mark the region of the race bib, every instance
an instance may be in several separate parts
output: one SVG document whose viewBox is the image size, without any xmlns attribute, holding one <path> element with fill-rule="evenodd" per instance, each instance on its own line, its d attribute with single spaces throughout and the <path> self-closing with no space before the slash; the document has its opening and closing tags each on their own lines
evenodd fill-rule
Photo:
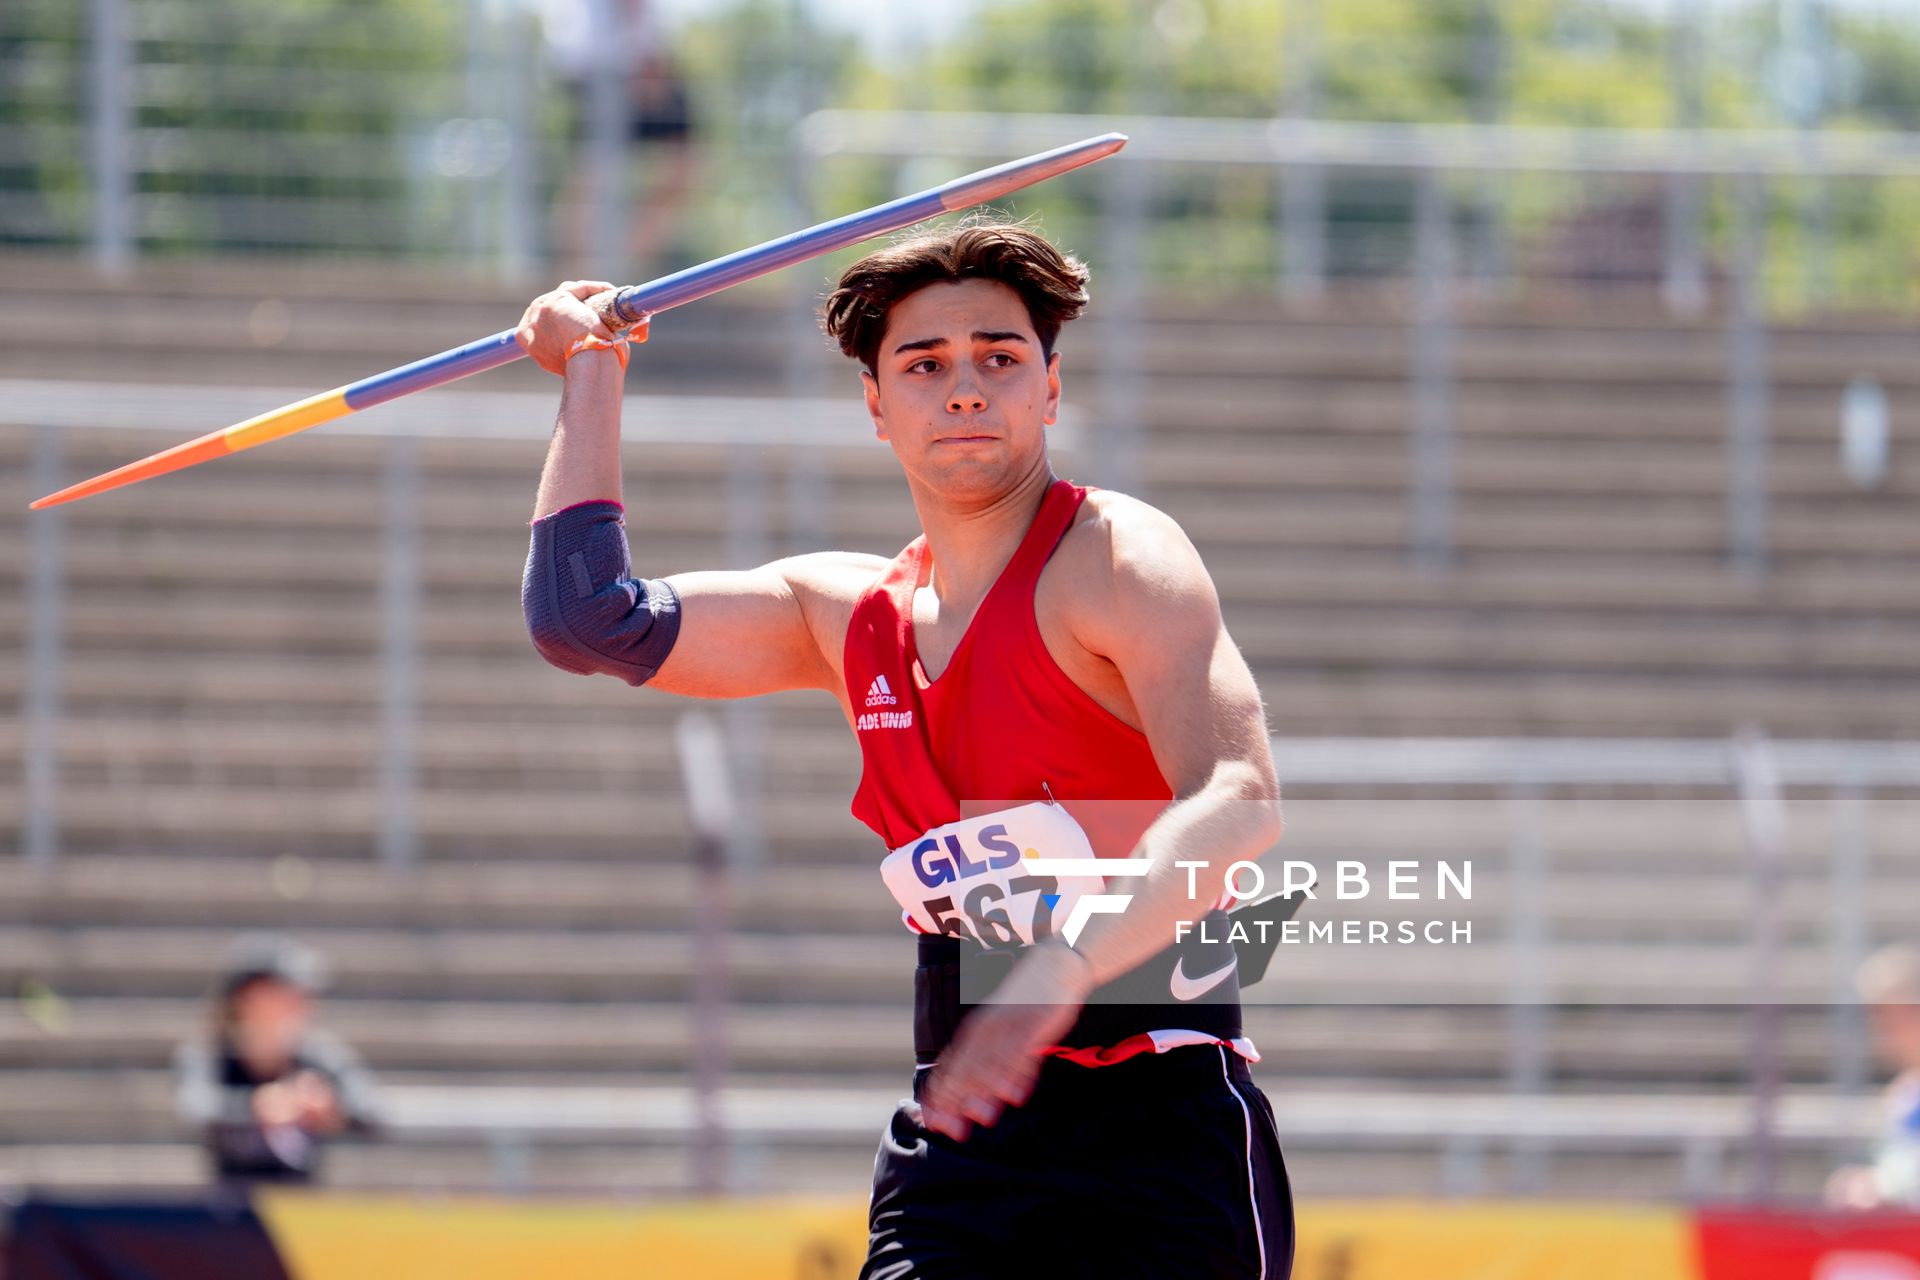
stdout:
<svg viewBox="0 0 1920 1280">
<path fill-rule="evenodd" d="M 1106 878 L 1096 874 L 1061 877 L 1033 875 L 1023 869 L 1032 858 L 1094 859 L 1095 854 L 1079 823 L 1060 805 L 1039 801 L 937 827 L 893 851 L 881 863 L 882 876 L 909 921 L 928 933 L 969 937 L 991 948 L 1013 948 L 1049 938 L 1083 894 L 1103 892 Z"/>
</svg>

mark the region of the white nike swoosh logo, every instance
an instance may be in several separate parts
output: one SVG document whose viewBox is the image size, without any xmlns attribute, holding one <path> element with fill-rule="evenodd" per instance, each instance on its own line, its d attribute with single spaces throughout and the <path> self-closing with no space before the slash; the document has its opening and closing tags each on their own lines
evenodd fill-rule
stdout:
<svg viewBox="0 0 1920 1280">
<path fill-rule="evenodd" d="M 1228 960 L 1226 964 L 1214 971 L 1197 978 L 1188 978 L 1183 969 L 1184 958 L 1177 960 L 1170 979 L 1170 988 L 1174 999 L 1184 1002 L 1195 1000 L 1220 984 L 1237 967 L 1237 956 Z"/>
</svg>

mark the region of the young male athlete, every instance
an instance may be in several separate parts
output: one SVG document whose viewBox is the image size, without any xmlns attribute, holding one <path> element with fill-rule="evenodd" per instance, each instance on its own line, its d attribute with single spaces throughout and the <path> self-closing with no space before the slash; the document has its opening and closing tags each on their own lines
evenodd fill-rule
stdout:
<svg viewBox="0 0 1920 1280">
<path fill-rule="evenodd" d="M 1250 1080 L 1233 951 L 1221 926 L 1230 864 L 1259 857 L 1279 836 L 1278 798 L 1262 705 L 1199 556 L 1174 521 L 1141 501 L 1056 478 L 1045 445 L 1061 396 L 1058 332 L 1086 303 L 1086 269 L 1025 227 L 975 223 L 895 244 L 849 267 L 824 307 L 825 328 L 860 365 L 868 415 L 899 460 L 923 530 L 896 558 L 822 551 L 743 570 L 634 577 L 622 520 L 619 415 L 626 351 L 584 302 L 608 284 L 572 281 L 529 305 L 518 339 L 565 387 L 536 502 L 523 596 L 534 645 L 554 665 L 702 698 L 742 697 L 802 687 L 832 692 L 857 736 L 865 769 L 852 807 L 890 849 L 880 868 L 917 940 L 914 1095 L 894 1113 L 876 1158 L 865 1280 L 947 1277 L 1285 1277 L 1292 1258 L 1291 1203 L 1269 1103 Z M 1049 859 L 1145 864 L 1146 875 L 1034 872 Z"/>
</svg>

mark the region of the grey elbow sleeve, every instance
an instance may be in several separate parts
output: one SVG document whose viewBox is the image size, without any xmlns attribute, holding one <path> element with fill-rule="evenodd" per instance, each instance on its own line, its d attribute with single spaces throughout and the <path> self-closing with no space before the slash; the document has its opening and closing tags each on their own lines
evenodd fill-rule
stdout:
<svg viewBox="0 0 1920 1280">
<path fill-rule="evenodd" d="M 552 665 L 578 674 L 607 673 L 638 687 L 653 676 L 674 645 L 680 627 L 679 597 L 664 579 L 633 579 L 620 503 L 592 500 L 534 520 L 523 581 L 523 612 L 534 647 Z"/>
</svg>

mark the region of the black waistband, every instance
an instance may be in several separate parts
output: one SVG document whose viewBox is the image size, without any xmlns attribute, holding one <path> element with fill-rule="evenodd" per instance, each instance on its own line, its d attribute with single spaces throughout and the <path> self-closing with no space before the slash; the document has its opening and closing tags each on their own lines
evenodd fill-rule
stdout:
<svg viewBox="0 0 1920 1280">
<path fill-rule="evenodd" d="M 1237 956 L 1228 938 L 1226 912 L 1216 911 L 1203 918 L 1182 941 L 1155 954 L 1128 973 L 1096 989 L 1060 1043 L 1069 1048 L 1106 1047 L 1147 1031 L 1185 1028 L 1229 1041 L 1242 1035 Z M 915 983 L 914 1041 L 917 1063 L 932 1063 L 946 1047 L 967 1011 L 988 997 L 1010 970 L 1019 951 L 986 948 L 971 940 L 939 935 L 919 935 Z"/>
</svg>

